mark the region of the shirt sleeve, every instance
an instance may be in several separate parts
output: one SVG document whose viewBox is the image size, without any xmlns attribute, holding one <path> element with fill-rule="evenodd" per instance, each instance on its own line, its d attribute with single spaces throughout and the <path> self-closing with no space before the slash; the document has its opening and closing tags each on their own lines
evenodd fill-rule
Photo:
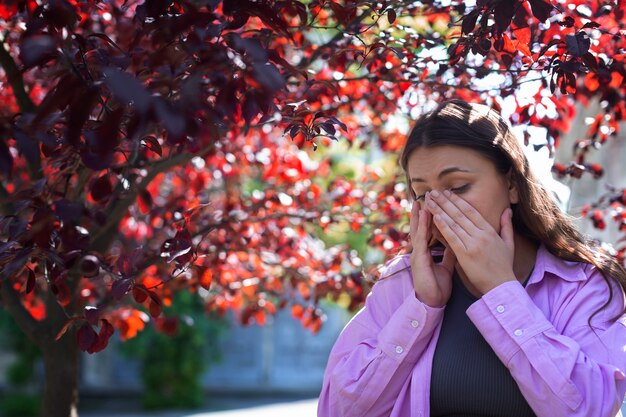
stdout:
<svg viewBox="0 0 626 417">
<path fill-rule="evenodd" d="M 559 318 L 559 322 L 565 323 L 560 333 L 535 304 L 519 282 L 513 281 L 502 284 L 487 293 L 467 310 L 468 315 L 503 363 L 507 366 L 525 398 L 538 417 L 583 417 L 614 417 L 618 412 L 626 390 L 625 374 L 626 364 L 626 318 L 591 328 L 587 322 L 592 313 L 605 303 L 608 289 L 601 276 L 596 276 L 592 284 L 587 285 L 573 296 L 564 310 L 570 314 Z M 623 309 L 623 293 L 619 290 L 614 294 L 613 303 L 608 310 L 618 315 Z"/>
<path fill-rule="evenodd" d="M 393 407 L 415 364 L 426 347 L 443 316 L 444 308 L 432 308 L 421 302 L 416 298 L 413 291 L 403 296 L 400 283 L 402 273 L 410 273 L 408 269 L 378 282 L 367 297 L 365 306 L 345 327 L 331 351 L 325 373 L 323 385 L 318 404 L 318 417 L 363 417 L 389 416 Z"/>
</svg>

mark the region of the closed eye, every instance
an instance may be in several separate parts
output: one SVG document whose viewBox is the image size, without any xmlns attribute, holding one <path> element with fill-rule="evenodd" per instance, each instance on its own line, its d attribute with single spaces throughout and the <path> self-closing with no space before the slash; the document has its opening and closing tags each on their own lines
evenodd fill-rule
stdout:
<svg viewBox="0 0 626 417">
<path fill-rule="evenodd" d="M 451 187 L 450 191 L 456 194 L 461 194 L 465 192 L 469 189 L 470 184 L 466 184 L 458 187 L 452 188 Z M 425 193 L 415 197 L 415 201 L 424 201 L 425 197 Z"/>
<path fill-rule="evenodd" d="M 456 194 L 461 194 L 465 192 L 469 189 L 469 184 L 465 184 L 465 185 L 458 187 L 452 188 L 449 190 Z"/>
</svg>

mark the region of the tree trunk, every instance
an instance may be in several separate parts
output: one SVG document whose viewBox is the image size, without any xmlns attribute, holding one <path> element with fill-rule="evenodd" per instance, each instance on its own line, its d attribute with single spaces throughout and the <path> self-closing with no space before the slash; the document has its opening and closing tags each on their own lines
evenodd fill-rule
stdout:
<svg viewBox="0 0 626 417">
<path fill-rule="evenodd" d="M 78 373 L 79 352 L 75 337 L 72 337 L 73 334 L 67 334 L 57 342 L 51 341 L 42 349 L 45 373 L 41 417 L 77 417 L 78 393 Z"/>
</svg>

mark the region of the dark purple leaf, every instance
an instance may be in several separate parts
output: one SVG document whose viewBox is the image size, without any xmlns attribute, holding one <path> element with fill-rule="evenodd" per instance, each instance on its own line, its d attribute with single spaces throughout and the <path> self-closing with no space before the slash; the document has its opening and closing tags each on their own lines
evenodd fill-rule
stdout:
<svg viewBox="0 0 626 417">
<path fill-rule="evenodd" d="M 97 333 L 93 330 L 92 326 L 85 322 L 78 331 L 77 334 L 79 348 L 83 351 L 88 351 L 97 339 Z"/>
<path fill-rule="evenodd" d="M 86 135 L 87 140 L 87 144 L 91 152 L 106 155 L 112 152 L 119 144 L 120 127 L 124 114 L 124 107 L 118 107 L 107 114 L 98 128 L 93 135 Z"/>
<path fill-rule="evenodd" d="M 570 60 L 569 61 L 563 62 L 560 64 L 559 68 L 565 72 L 568 73 L 572 74 L 577 72 L 581 67 L 581 63 L 576 61 Z"/>
<path fill-rule="evenodd" d="M 102 153 L 97 153 L 92 151 L 88 149 L 84 149 L 80 154 L 81 160 L 85 166 L 95 171 L 100 171 L 109 168 L 112 162 L 113 158 L 114 152 Z"/>
<path fill-rule="evenodd" d="M 64 222 L 72 222 L 79 223 L 82 216 L 84 212 L 84 205 L 80 202 L 74 202 L 64 199 L 62 199 L 55 202 L 55 213 L 58 218 Z"/>
<path fill-rule="evenodd" d="M 187 109 L 194 109 L 202 105 L 199 92 L 202 91 L 202 74 L 196 73 L 185 78 L 182 84 L 181 89 L 181 107 Z"/>
<path fill-rule="evenodd" d="M 28 271 L 28 275 L 26 289 L 26 294 L 27 294 L 31 293 L 34 289 L 35 288 L 36 280 L 35 274 L 33 270 L 27 267 Z"/>
<path fill-rule="evenodd" d="M 125 296 L 133 287 L 133 279 L 129 278 L 122 278 L 114 281 L 112 286 L 111 293 L 114 299 L 119 300 Z"/>
<path fill-rule="evenodd" d="M 246 24 L 250 17 L 250 15 L 244 12 L 240 12 L 240 13 L 235 14 L 229 22 L 226 28 L 227 29 L 231 30 L 235 30 L 240 28 Z M 228 3 L 225 0 L 224 4 Z M 227 14 L 226 12 L 223 13 Z"/>
<path fill-rule="evenodd" d="M 4 141 L 0 141 L 0 173 L 4 174 L 7 178 L 11 177 L 13 166 L 13 158 L 6 145 Z"/>
<path fill-rule="evenodd" d="M 590 39 L 584 31 L 580 31 L 574 35 L 566 35 L 566 45 L 568 53 L 574 56 L 580 57 L 584 55 L 589 51 L 590 45 Z"/>
<path fill-rule="evenodd" d="M 548 19 L 553 8 L 552 4 L 546 0 L 529 0 L 529 1 L 533 15 L 541 22 L 545 22 Z"/>
<path fill-rule="evenodd" d="M 79 147 L 81 135 L 85 122 L 88 120 L 92 110 L 98 101 L 99 93 L 97 89 L 81 90 L 75 94 L 77 94 L 74 100 L 71 102 L 69 112 L 65 137 L 66 142 L 75 147 Z"/>
<path fill-rule="evenodd" d="M 237 89 L 234 82 L 230 82 L 224 87 L 220 91 L 216 98 L 216 109 L 220 111 L 224 117 L 230 118 L 234 116 L 237 111 L 237 107 L 238 101 L 236 97 L 236 93 Z"/>
<path fill-rule="evenodd" d="M 598 63 L 595 56 L 589 52 L 587 52 L 582 56 L 582 60 L 583 62 L 588 68 L 596 70 L 598 69 Z"/>
<path fill-rule="evenodd" d="M 149 111 L 152 104 L 152 99 L 151 95 L 141 82 L 130 74 L 115 68 L 107 68 L 103 70 L 105 76 L 104 80 L 111 92 L 117 99 L 126 104 L 133 104 L 139 113 L 144 115 Z"/>
<path fill-rule="evenodd" d="M 249 125 L 252 120 L 257 116 L 260 110 L 253 93 L 252 95 L 247 93 L 245 96 L 244 101 L 242 107 L 242 114 L 247 125 Z"/>
<path fill-rule="evenodd" d="M 54 40 L 51 36 L 43 35 L 36 35 L 25 38 L 20 45 L 20 58 L 26 69 L 27 68 L 31 68 L 35 66 L 43 64 L 54 57 L 56 53 L 56 44 Z"/>
<path fill-rule="evenodd" d="M 86 255 L 81 261 L 80 266 L 81 272 L 85 277 L 90 278 L 94 277 L 98 275 L 100 270 L 100 261 L 97 256 L 91 255 Z"/>
<path fill-rule="evenodd" d="M 91 196 L 94 200 L 99 201 L 103 200 L 107 198 L 111 195 L 112 191 L 112 186 L 108 175 L 103 175 L 94 181 L 91 187 Z"/>
<path fill-rule="evenodd" d="M 322 129 L 324 129 L 328 134 L 332 136 L 333 135 L 336 133 L 336 130 L 332 124 L 333 123 L 327 122 L 321 124 Z"/>
<path fill-rule="evenodd" d="M 230 43 L 234 49 L 241 52 L 245 52 L 253 61 L 264 62 L 268 61 L 268 53 L 261 43 L 259 39 L 250 37 L 244 38 L 235 33 L 229 33 Z"/>
<path fill-rule="evenodd" d="M 20 250 L 14 255 L 13 260 L 3 267 L 1 273 L 4 278 L 12 277 L 15 272 L 21 271 L 24 266 L 28 260 L 31 253 L 32 253 L 33 247 L 27 247 Z"/>
<path fill-rule="evenodd" d="M 462 29 L 462 33 L 467 35 L 473 31 L 476 24 L 477 19 L 479 16 L 479 10 L 477 9 L 471 12 L 467 15 L 463 17 Z"/>
<path fill-rule="evenodd" d="M 76 90 L 81 85 L 81 80 L 72 73 L 68 72 L 60 79 L 55 88 L 49 91 L 44 99 L 38 107 L 36 116 L 32 124 L 38 124 L 41 120 L 45 119 L 47 115 L 56 110 L 62 110 L 67 107 L 75 96 Z"/>
<path fill-rule="evenodd" d="M 98 324 L 98 321 L 102 312 L 102 310 L 96 307 L 90 306 L 86 306 L 84 309 L 84 313 L 86 320 L 90 323 L 88 324 L 94 325 L 94 326 Z"/>
<path fill-rule="evenodd" d="M 591 22 L 587 22 L 581 29 L 592 28 L 599 28 L 601 25 L 598 23 L 594 21 L 589 21 Z"/>
<path fill-rule="evenodd" d="M 278 70 L 273 64 L 269 63 L 262 64 L 257 62 L 253 63 L 253 71 L 255 79 L 271 92 L 275 92 L 281 90 L 285 85 L 285 81 L 283 77 Z"/>
<path fill-rule="evenodd" d="M 391 9 L 389 9 L 387 13 L 388 22 L 392 25 L 395 21 L 397 17 L 395 10 Z"/>
<path fill-rule="evenodd" d="M 89 353 L 95 353 L 101 351 L 107 347 L 110 338 L 114 333 L 114 329 L 112 325 L 105 319 L 101 319 L 100 322 L 101 323 L 100 330 L 98 334 L 97 339 L 87 351 Z"/>
<path fill-rule="evenodd" d="M 25 156 L 27 161 L 32 164 L 39 164 L 40 160 L 40 153 L 39 144 L 35 138 L 27 134 L 20 129 L 14 129 L 14 137 L 17 142 L 17 147 L 20 153 Z"/>
<path fill-rule="evenodd" d="M 162 157 L 162 148 L 158 140 L 155 136 L 147 136 L 143 138 L 142 139 L 143 145 L 150 150 L 155 153 Z"/>
<path fill-rule="evenodd" d="M 516 8 L 519 1 L 507 0 L 498 2 L 495 8 L 494 13 L 496 32 L 500 34 L 504 33 L 510 25 Z"/>
<path fill-rule="evenodd" d="M 159 99 L 155 104 L 155 108 L 159 123 L 164 126 L 168 133 L 168 141 L 172 143 L 178 143 L 183 137 L 186 130 L 186 121 L 183 113 L 167 101 Z"/>
</svg>

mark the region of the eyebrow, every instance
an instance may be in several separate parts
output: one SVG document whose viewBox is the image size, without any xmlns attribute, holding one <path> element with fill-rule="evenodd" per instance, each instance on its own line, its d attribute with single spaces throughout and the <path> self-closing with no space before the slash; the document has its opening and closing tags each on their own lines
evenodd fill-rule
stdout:
<svg viewBox="0 0 626 417">
<path fill-rule="evenodd" d="M 467 173 L 471 173 L 471 171 L 457 167 L 451 167 L 443 170 L 439 173 L 437 178 L 440 179 L 444 176 L 450 174 L 458 172 Z M 411 182 L 426 182 L 424 179 L 420 178 L 411 178 Z"/>
</svg>

